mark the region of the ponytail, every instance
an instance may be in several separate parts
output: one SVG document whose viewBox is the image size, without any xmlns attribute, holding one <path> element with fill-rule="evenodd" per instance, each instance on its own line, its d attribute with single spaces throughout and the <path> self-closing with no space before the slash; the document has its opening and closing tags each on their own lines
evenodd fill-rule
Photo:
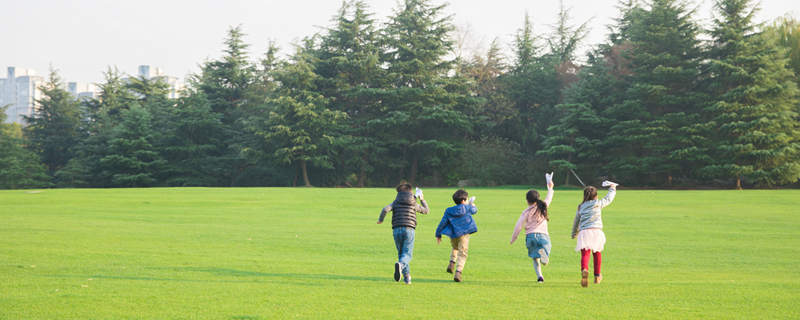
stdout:
<svg viewBox="0 0 800 320">
<path fill-rule="evenodd" d="M 539 193 L 535 190 L 529 190 L 526 195 L 526 200 L 527 198 L 528 203 L 537 205 L 537 209 L 538 214 L 542 216 L 545 220 L 549 221 L 549 216 L 547 210 L 547 204 L 539 198 Z M 532 214 L 530 217 L 533 218 Z"/>
</svg>

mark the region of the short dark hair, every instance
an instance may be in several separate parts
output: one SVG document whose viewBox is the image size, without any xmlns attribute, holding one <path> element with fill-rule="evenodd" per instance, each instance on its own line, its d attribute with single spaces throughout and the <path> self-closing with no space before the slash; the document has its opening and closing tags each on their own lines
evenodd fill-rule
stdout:
<svg viewBox="0 0 800 320">
<path fill-rule="evenodd" d="M 455 203 L 456 204 L 460 204 L 468 198 L 468 194 L 465 190 L 461 189 L 459 189 L 453 194 L 452 198 Z"/>
<path fill-rule="evenodd" d="M 402 183 L 396 187 L 396 191 L 399 192 L 410 192 L 412 188 L 412 187 L 410 184 L 406 183 Z"/>
</svg>

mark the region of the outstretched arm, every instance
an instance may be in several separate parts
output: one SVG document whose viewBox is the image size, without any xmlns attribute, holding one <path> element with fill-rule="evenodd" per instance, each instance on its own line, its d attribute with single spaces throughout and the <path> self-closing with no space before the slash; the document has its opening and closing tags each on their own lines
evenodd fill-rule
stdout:
<svg viewBox="0 0 800 320">
<path fill-rule="evenodd" d="M 377 224 L 381 224 L 383 221 L 387 213 L 392 210 L 394 202 L 392 202 L 392 203 L 388 205 L 381 210 Z"/>
<path fill-rule="evenodd" d="M 515 225 L 512 235 L 511 239 L 510 244 L 513 244 L 517 238 L 521 230 L 523 222 L 525 221 L 525 218 L 527 211 L 523 211 Z"/>
</svg>

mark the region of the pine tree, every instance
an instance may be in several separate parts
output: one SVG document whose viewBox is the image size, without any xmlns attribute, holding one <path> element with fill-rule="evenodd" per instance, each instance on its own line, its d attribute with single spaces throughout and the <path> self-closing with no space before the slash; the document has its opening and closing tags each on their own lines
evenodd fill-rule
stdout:
<svg viewBox="0 0 800 320">
<path fill-rule="evenodd" d="M 710 89 L 714 94 L 714 102 L 709 108 L 717 129 L 715 163 L 706 167 L 705 171 L 714 177 L 735 179 L 737 188 L 741 188 L 744 180 L 759 186 L 771 186 L 796 182 L 800 176 L 800 129 L 796 109 L 798 92 L 793 73 L 787 66 L 787 57 L 769 34 L 758 34 L 752 20 L 757 8 L 750 0 L 719 0 L 714 4 L 720 18 L 714 20 L 713 41 L 708 65 Z"/>
<path fill-rule="evenodd" d="M 98 161 L 99 169 L 105 172 L 110 178 L 110 185 L 116 187 L 145 187 L 154 186 L 160 184 L 157 178 L 161 173 L 165 162 L 158 153 L 153 145 L 153 136 L 152 117 L 148 111 L 137 104 L 133 104 L 128 109 L 121 112 L 121 122 L 111 130 L 105 154 Z"/>
<path fill-rule="evenodd" d="M 346 117 L 345 113 L 328 109 L 329 101 L 316 91 L 315 81 L 318 76 L 314 72 L 307 49 L 311 44 L 307 41 L 307 48 L 299 48 L 291 61 L 284 62 L 282 66 L 276 70 L 274 77 L 280 84 L 277 95 L 267 101 L 268 117 L 260 119 L 261 129 L 255 132 L 274 147 L 273 156 L 279 161 L 299 168 L 302 175 L 304 185 L 308 187 L 312 186 L 309 176 L 309 165 L 325 168 L 332 168 L 331 154 L 332 148 L 341 133 L 340 124 Z"/>
<path fill-rule="evenodd" d="M 700 105 L 704 99 L 698 88 L 700 52 L 698 28 L 691 18 L 692 12 L 677 0 L 651 0 L 646 10 L 635 5 L 625 8 L 619 29 L 622 33 L 615 36 L 624 50 L 623 55 L 625 67 L 629 72 L 626 99 L 609 110 L 616 123 L 607 142 L 611 147 L 612 158 L 606 168 L 618 172 L 629 181 L 639 181 L 643 183 L 662 183 L 671 184 L 674 177 L 689 178 L 696 159 L 682 158 L 687 148 L 691 150 L 697 148 L 695 125 L 700 122 Z"/>
<path fill-rule="evenodd" d="M 435 181 L 441 177 L 444 164 L 458 154 L 459 145 L 463 143 L 464 134 L 469 131 L 470 125 L 466 112 L 476 104 L 467 97 L 466 88 L 460 78 L 448 78 L 448 72 L 454 69 L 453 61 L 444 59 L 452 51 L 452 41 L 448 35 L 453 30 L 449 16 L 442 15 L 446 5 L 434 5 L 428 0 L 404 0 L 383 31 L 383 41 L 385 45 L 384 60 L 387 65 L 387 79 L 389 87 L 381 97 L 381 115 L 371 123 L 383 129 L 376 135 L 383 141 L 391 156 L 384 161 L 387 165 L 403 171 L 396 179 L 406 178 L 414 184 L 423 169 Z"/>
<path fill-rule="evenodd" d="M 201 73 L 191 78 L 192 86 L 204 94 L 210 105 L 212 112 L 221 115 L 221 120 L 225 128 L 220 139 L 223 143 L 223 150 L 218 151 L 225 155 L 220 166 L 226 169 L 219 173 L 223 175 L 215 178 L 219 181 L 225 181 L 221 185 L 229 186 L 234 185 L 243 176 L 247 175 L 247 169 L 250 165 L 243 157 L 244 152 L 253 137 L 247 134 L 243 129 L 247 126 L 241 122 L 246 121 L 254 106 L 262 104 L 265 97 L 264 88 L 258 84 L 264 84 L 263 72 L 250 62 L 247 50 L 249 45 L 244 42 L 244 34 L 240 26 L 230 28 L 224 41 L 225 47 L 222 58 L 205 62 L 201 67 Z"/>
<path fill-rule="evenodd" d="M 603 152 L 603 144 L 611 124 L 606 114 L 606 110 L 621 99 L 621 89 L 625 84 L 612 74 L 612 67 L 603 55 L 602 50 L 589 55 L 588 64 L 580 70 L 577 83 L 565 90 L 565 102 L 557 106 L 560 116 L 548 129 L 548 135 L 543 144 L 543 149 L 537 152 L 537 156 L 542 156 L 549 160 L 550 170 L 556 170 L 559 176 L 563 176 L 566 184 L 570 183 L 571 175 L 568 170 L 574 170 L 584 177 L 594 177 L 602 175 L 601 168 L 606 156 Z"/>
<path fill-rule="evenodd" d="M 345 1 L 333 21 L 333 25 L 320 37 L 319 46 L 310 50 L 313 57 L 314 69 L 317 76 L 317 89 L 330 103 L 330 109 L 345 112 L 348 116 L 346 123 L 346 134 L 342 136 L 337 170 L 346 176 L 353 172 L 357 173 L 357 185 L 362 188 L 367 182 L 367 176 L 376 169 L 372 164 L 380 161 L 380 144 L 373 133 L 381 129 L 369 126 L 369 121 L 377 115 L 379 107 L 379 95 L 382 91 L 383 69 L 381 68 L 380 47 L 375 22 L 364 1 Z"/>
<path fill-rule="evenodd" d="M 49 177 L 46 173 L 46 168 L 40 161 L 36 154 L 24 148 L 23 143 L 21 127 L 16 123 L 10 124 L 5 123 L 6 118 L 5 107 L 0 106 L 0 189 L 32 188 L 50 186 Z"/>
<path fill-rule="evenodd" d="M 24 131 L 30 149 L 39 155 L 51 175 L 63 167 L 73 156 L 73 147 L 78 143 L 79 135 L 78 129 L 81 121 L 78 103 L 72 95 L 62 88 L 63 84 L 61 79 L 56 70 L 51 70 L 47 82 L 41 87 L 43 98 L 37 101 L 38 106 L 32 116 L 24 118 L 28 124 Z"/>
</svg>

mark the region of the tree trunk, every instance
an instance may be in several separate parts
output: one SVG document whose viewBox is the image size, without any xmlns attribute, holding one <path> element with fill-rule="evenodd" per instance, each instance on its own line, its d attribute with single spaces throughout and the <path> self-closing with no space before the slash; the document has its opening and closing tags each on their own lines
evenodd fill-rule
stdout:
<svg viewBox="0 0 800 320">
<path fill-rule="evenodd" d="M 360 171 L 358 180 L 357 185 L 359 188 L 363 188 L 365 186 L 366 174 L 366 170 L 365 168 L 366 164 L 362 164 Z"/>
<path fill-rule="evenodd" d="M 418 160 L 416 156 L 415 156 L 412 161 L 412 165 L 410 173 L 409 183 L 414 186 L 418 168 Z"/>
<path fill-rule="evenodd" d="M 312 185 L 311 185 L 308 177 L 306 161 L 305 160 L 301 160 L 300 162 L 301 166 L 302 174 L 305 187 L 312 187 Z"/>
<path fill-rule="evenodd" d="M 737 176 L 736 187 L 737 190 L 743 190 L 741 182 L 741 177 L 739 176 Z"/>
</svg>

